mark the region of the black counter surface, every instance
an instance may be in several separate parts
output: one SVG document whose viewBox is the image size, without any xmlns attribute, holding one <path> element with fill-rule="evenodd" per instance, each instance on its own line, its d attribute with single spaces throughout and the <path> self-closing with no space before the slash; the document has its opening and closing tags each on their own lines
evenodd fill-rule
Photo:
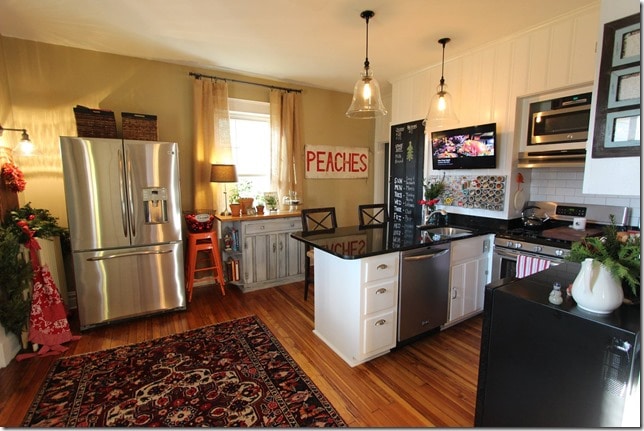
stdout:
<svg viewBox="0 0 644 431">
<path fill-rule="evenodd" d="M 345 259 L 356 259 L 393 252 L 425 247 L 475 236 L 491 233 L 490 229 L 478 229 L 470 227 L 463 227 L 472 231 L 472 235 L 448 239 L 442 239 L 434 240 L 434 236 L 424 233 L 427 228 L 416 228 L 412 240 L 408 240 L 399 245 L 393 246 L 389 243 L 387 227 L 362 228 L 356 226 L 340 227 L 329 233 L 310 233 L 296 232 L 290 236 L 316 248 L 322 249 L 338 257 Z"/>
</svg>

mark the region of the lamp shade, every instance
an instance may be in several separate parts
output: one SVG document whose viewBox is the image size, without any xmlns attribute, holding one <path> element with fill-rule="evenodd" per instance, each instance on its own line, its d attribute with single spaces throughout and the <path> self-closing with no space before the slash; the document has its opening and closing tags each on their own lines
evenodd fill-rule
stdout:
<svg viewBox="0 0 644 431">
<path fill-rule="evenodd" d="M 352 102 L 346 114 L 347 117 L 354 118 L 367 119 L 385 115 L 387 112 L 381 98 L 379 84 L 368 68 L 362 74 L 361 79 L 356 82 L 354 89 Z"/>
<path fill-rule="evenodd" d="M 450 94 L 446 90 L 447 85 L 443 84 L 437 89 L 437 93 L 432 98 L 426 120 L 426 130 L 435 130 L 453 126 L 458 124 L 459 120 L 453 109 L 453 102 Z"/>
<path fill-rule="evenodd" d="M 227 183 L 232 183 L 238 181 L 236 170 L 236 166 L 231 164 L 211 164 L 210 182 Z"/>
<path fill-rule="evenodd" d="M 364 70 L 354 87 L 352 103 L 346 112 L 346 116 L 350 118 L 367 119 L 372 119 L 377 117 L 386 115 L 387 113 L 381 98 L 379 85 L 372 74 L 368 57 L 368 28 L 369 20 L 376 14 L 370 10 L 365 10 L 359 15 L 366 21 L 366 34 L 365 53 Z"/>
</svg>

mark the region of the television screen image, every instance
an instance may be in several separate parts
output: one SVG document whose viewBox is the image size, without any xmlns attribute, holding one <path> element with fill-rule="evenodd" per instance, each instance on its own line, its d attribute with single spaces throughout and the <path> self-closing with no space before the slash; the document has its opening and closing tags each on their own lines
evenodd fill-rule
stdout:
<svg viewBox="0 0 644 431">
<path fill-rule="evenodd" d="M 435 132 L 431 133 L 432 157 L 433 169 L 439 170 L 444 169 L 480 169 L 496 167 L 496 123 L 485 124 Z"/>
</svg>

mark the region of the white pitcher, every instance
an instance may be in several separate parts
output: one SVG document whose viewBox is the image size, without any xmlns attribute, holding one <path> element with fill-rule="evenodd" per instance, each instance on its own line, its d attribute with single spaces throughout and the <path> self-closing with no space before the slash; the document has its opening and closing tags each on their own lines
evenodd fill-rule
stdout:
<svg viewBox="0 0 644 431">
<path fill-rule="evenodd" d="M 578 306 L 587 311 L 602 314 L 607 314 L 618 308 L 622 304 L 623 298 L 623 292 L 620 280 L 611 274 L 610 272 L 602 263 L 591 258 L 586 258 L 581 264 L 581 269 L 572 285 L 571 293 Z"/>
</svg>

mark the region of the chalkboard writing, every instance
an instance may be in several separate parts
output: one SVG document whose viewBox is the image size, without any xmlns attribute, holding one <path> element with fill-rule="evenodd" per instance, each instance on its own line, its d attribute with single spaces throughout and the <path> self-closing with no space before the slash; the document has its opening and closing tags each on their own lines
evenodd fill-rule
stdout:
<svg viewBox="0 0 644 431">
<path fill-rule="evenodd" d="M 421 206 L 417 203 L 422 197 L 424 148 L 424 127 L 421 120 L 413 122 L 391 126 L 390 162 L 389 205 L 392 223 L 389 232 L 389 243 L 393 246 L 402 246 L 415 243 L 415 226 L 420 223 L 421 213 Z"/>
</svg>

